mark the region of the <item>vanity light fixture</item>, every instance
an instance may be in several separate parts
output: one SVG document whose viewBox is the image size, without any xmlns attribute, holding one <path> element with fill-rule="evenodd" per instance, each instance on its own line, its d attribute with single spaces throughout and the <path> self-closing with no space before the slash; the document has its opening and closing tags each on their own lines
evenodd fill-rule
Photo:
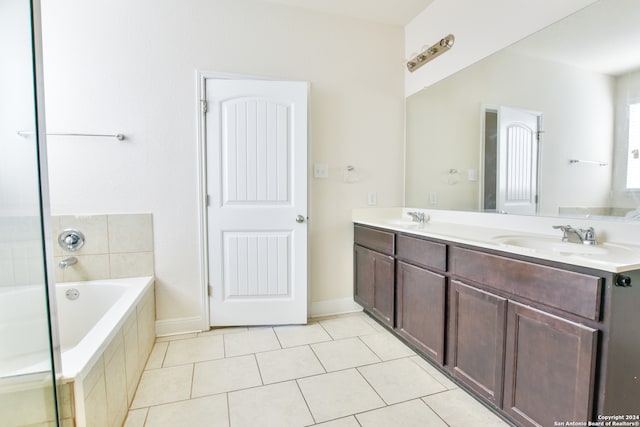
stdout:
<svg viewBox="0 0 640 427">
<path fill-rule="evenodd" d="M 451 33 L 438 42 L 427 48 L 408 61 L 406 65 L 409 72 L 413 72 L 422 66 L 450 49 L 454 44 L 455 38 Z"/>
</svg>

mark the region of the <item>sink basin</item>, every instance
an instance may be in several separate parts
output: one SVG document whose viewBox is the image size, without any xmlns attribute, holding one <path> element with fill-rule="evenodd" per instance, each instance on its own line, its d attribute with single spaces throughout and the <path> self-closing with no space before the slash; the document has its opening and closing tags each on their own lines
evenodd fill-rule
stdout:
<svg viewBox="0 0 640 427">
<path fill-rule="evenodd" d="M 421 223 L 417 222 L 407 219 L 408 220 L 400 219 L 392 219 L 384 221 L 388 224 L 392 226 L 406 228 L 420 228 L 424 226 L 424 223 Z"/>
<path fill-rule="evenodd" d="M 638 250 L 634 248 L 628 248 L 624 246 L 610 243 L 603 243 L 596 245 L 585 245 L 577 243 L 567 242 L 562 242 L 557 238 L 541 236 L 526 236 L 513 235 L 509 236 L 497 236 L 492 240 L 503 246 L 515 247 L 533 252 L 544 253 L 554 253 L 560 255 L 589 258 L 592 259 L 602 258 L 603 260 L 616 259 L 620 260 L 638 256 Z"/>
<path fill-rule="evenodd" d="M 566 242 L 559 241 L 559 238 L 528 236 L 499 236 L 494 238 L 500 245 L 517 247 L 530 250 L 536 252 L 540 251 L 545 252 L 553 252 L 567 255 L 572 254 L 593 254 L 604 255 L 608 253 L 608 249 L 601 245 L 584 245 L 576 243 Z"/>
</svg>

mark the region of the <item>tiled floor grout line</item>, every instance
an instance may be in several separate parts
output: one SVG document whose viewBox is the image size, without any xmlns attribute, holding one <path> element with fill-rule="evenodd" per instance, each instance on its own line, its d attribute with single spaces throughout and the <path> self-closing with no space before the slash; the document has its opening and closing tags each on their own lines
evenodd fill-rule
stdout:
<svg viewBox="0 0 640 427">
<path fill-rule="evenodd" d="M 191 364 L 192 366 L 191 380 L 189 396 L 190 397 L 189 400 L 193 399 L 193 391 L 195 376 L 195 368 L 196 362 L 195 362 Z"/>
<path fill-rule="evenodd" d="M 313 425 L 317 424 L 317 421 L 311 410 L 310 406 L 303 392 L 297 379 L 294 380 L 302 398 L 313 421 Z"/>
<path fill-rule="evenodd" d="M 257 358 L 257 353 L 254 353 L 252 354 L 258 370 L 258 374 L 260 377 L 260 381 L 263 387 L 265 384 L 266 386 L 262 372 L 260 368 L 260 365 Z"/>
<path fill-rule="evenodd" d="M 230 427 L 231 427 L 231 410 L 229 400 L 229 393 L 227 392 L 225 393 L 227 412 L 227 426 Z"/>
<path fill-rule="evenodd" d="M 309 347 L 314 356 L 318 361 L 325 372 L 323 373 L 325 374 L 329 373 L 329 372 L 315 351 L 312 345 L 309 345 Z"/>
<path fill-rule="evenodd" d="M 450 427 L 452 426 L 433 408 L 428 403 L 423 400 L 424 397 L 420 398 L 420 399 L 436 416 L 446 425 Z M 440 394 L 438 393 L 433 393 L 436 394 Z"/>
<path fill-rule="evenodd" d="M 371 389 L 372 389 L 384 404 L 384 407 L 389 407 L 390 405 L 380 394 L 376 389 L 362 373 L 359 369 L 359 367 L 354 368 Z M 377 408 L 375 409 L 379 409 L 381 408 Z"/>
</svg>

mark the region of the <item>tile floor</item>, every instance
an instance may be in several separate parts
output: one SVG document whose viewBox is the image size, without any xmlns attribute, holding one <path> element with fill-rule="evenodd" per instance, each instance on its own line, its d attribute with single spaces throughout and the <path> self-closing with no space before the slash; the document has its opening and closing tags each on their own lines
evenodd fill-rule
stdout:
<svg viewBox="0 0 640 427">
<path fill-rule="evenodd" d="M 507 424 L 463 391 L 364 313 L 358 313 L 311 321 L 308 325 L 217 329 L 207 332 L 158 338 L 140 382 L 124 427 L 196 427 L 201 426 L 248 427 L 269 426 L 278 427 L 315 425 L 329 427 L 430 427 L 507 426 Z"/>
</svg>

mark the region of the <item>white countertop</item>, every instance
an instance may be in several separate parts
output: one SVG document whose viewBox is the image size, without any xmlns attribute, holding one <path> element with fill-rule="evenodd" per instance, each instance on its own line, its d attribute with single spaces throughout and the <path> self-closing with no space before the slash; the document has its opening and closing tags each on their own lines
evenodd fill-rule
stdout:
<svg viewBox="0 0 640 427">
<path fill-rule="evenodd" d="M 353 222 L 397 231 L 521 255 L 617 273 L 640 269 L 640 247 L 634 243 L 640 241 L 640 224 L 577 219 L 530 217 L 482 213 L 404 208 L 376 208 L 372 209 L 354 209 L 352 217 Z M 598 238 L 598 245 L 561 242 L 562 232 L 558 230 L 553 230 L 552 225 L 565 225 L 570 224 L 576 228 L 594 227 Z M 429 217 L 429 221 L 423 224 L 413 222 L 406 212 L 417 211 L 423 212 Z"/>
</svg>

